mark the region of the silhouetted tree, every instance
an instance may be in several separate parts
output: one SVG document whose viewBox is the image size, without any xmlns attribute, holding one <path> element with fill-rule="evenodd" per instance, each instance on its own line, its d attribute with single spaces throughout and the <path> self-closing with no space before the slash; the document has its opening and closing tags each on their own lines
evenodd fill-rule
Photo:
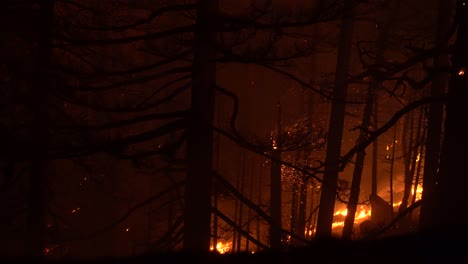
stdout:
<svg viewBox="0 0 468 264">
<path fill-rule="evenodd" d="M 353 1 L 344 0 L 344 12 L 340 32 L 338 54 L 336 66 L 335 81 L 335 85 L 333 89 L 332 106 L 329 123 L 330 127 L 328 135 L 324 174 L 320 202 L 320 207 L 317 222 L 317 238 L 330 238 L 333 219 L 339 169 L 345 110 L 345 104 L 347 92 L 347 83 L 346 81 L 348 73 L 351 53 L 353 30 L 354 14 L 354 8 Z"/>
<path fill-rule="evenodd" d="M 208 251 L 210 244 L 211 189 L 212 169 L 212 148 L 213 144 L 212 129 L 214 110 L 214 100 L 216 76 L 215 72 L 216 66 L 215 62 L 216 20 L 218 5 L 218 0 L 201 0 L 197 12 L 197 19 L 194 40 L 194 60 L 192 66 L 192 76 L 193 80 L 191 105 L 187 135 L 187 182 L 185 194 L 184 227 L 184 249 Z"/>
</svg>

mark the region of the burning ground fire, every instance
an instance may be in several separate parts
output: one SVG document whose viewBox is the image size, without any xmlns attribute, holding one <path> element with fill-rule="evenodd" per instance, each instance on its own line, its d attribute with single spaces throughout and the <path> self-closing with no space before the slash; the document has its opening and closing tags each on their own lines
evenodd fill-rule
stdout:
<svg viewBox="0 0 468 264">
<path fill-rule="evenodd" d="M 358 224 L 368 219 L 371 215 L 372 209 L 368 206 L 361 205 L 361 206 L 357 208 L 355 216 L 355 224 Z M 337 210 L 333 215 L 340 220 L 332 222 L 332 229 L 336 230 L 344 226 L 344 218 L 347 216 L 348 212 L 347 208 Z M 224 242 L 217 242 L 216 251 L 223 254 L 231 252 L 232 242 L 222 243 Z M 421 199 L 422 193 L 422 186 L 418 185 L 416 189 L 416 196 L 415 200 L 417 201 Z M 305 232 L 306 235 L 311 236 L 315 232 L 315 228 L 313 230 L 308 228 Z M 393 207 L 396 208 L 401 205 L 401 201 L 397 202 L 398 203 L 393 203 Z M 213 246 L 210 246 L 210 252 L 215 250 Z M 414 189 L 411 190 L 411 195 L 414 195 Z"/>
<path fill-rule="evenodd" d="M 371 208 L 367 209 L 366 209 L 361 204 L 360 208 L 357 208 L 355 218 L 355 224 L 357 224 L 367 219 L 371 216 Z M 347 208 L 343 208 L 345 209 L 340 209 L 335 212 L 334 215 L 336 217 L 342 219 L 347 216 Z M 422 186 L 418 185 L 416 189 L 416 201 L 420 200 L 422 195 Z M 334 221 L 332 225 L 333 230 L 334 229 L 340 227 L 340 228 L 344 226 L 344 221 Z M 401 205 L 401 201 L 400 201 L 396 203 L 393 203 L 393 208 L 397 207 Z M 414 189 L 411 190 L 411 195 L 414 195 Z"/>
<path fill-rule="evenodd" d="M 216 246 L 216 250 L 221 254 L 224 254 L 230 251 L 232 243 L 232 242 L 225 243 L 219 242 L 218 242 Z M 213 251 L 214 249 L 214 248 L 212 245 L 210 248 L 210 251 Z"/>
<path fill-rule="evenodd" d="M 356 224 L 364 220 L 370 216 L 371 214 L 371 210 L 369 209 L 367 210 L 363 207 L 365 206 L 360 206 L 356 212 L 355 217 L 355 222 Z M 339 216 L 346 217 L 348 211 L 345 207 L 345 209 L 341 209 L 336 211 L 334 214 L 334 216 Z M 344 223 L 344 221 L 337 221 L 332 223 L 332 228 L 343 227 Z"/>
</svg>

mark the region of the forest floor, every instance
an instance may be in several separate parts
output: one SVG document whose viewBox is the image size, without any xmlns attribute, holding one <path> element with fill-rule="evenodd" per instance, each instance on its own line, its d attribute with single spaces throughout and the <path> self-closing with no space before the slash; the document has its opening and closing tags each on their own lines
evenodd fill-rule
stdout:
<svg viewBox="0 0 468 264">
<path fill-rule="evenodd" d="M 338 263 L 343 264 L 354 263 L 365 264 L 369 263 L 376 264 L 389 263 L 393 264 L 408 263 L 416 264 L 423 263 L 468 263 L 468 240 L 459 233 L 422 233 L 416 234 L 369 240 L 358 240 L 347 241 L 339 239 L 316 241 L 305 247 L 291 248 L 280 251 L 266 251 L 255 253 L 216 254 L 216 253 L 203 254 L 192 252 L 175 252 L 141 256 L 103 258 L 86 260 L 72 259 L 62 259 L 40 260 L 16 258 L 0 260 L 1 263 L 84 263 L 150 263 L 155 264 L 198 263 L 209 264 L 213 263 L 228 264 L 238 263 L 242 264 L 259 263 L 304 263 L 309 262 L 322 263 Z"/>
</svg>

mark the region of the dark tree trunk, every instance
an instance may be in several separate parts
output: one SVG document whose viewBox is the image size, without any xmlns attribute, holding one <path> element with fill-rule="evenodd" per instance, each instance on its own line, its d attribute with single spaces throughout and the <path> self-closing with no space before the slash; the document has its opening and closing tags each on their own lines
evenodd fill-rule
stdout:
<svg viewBox="0 0 468 264">
<path fill-rule="evenodd" d="M 299 187 L 297 183 L 295 181 L 292 185 L 291 196 L 291 203 L 290 222 L 290 231 L 291 233 L 295 233 L 297 220 L 298 208 L 298 195 Z"/>
<path fill-rule="evenodd" d="M 343 231 L 342 236 L 345 239 L 351 239 L 353 232 L 355 216 L 356 211 L 359 200 L 360 188 L 363 168 L 364 166 L 365 154 L 366 156 L 365 150 L 359 151 L 356 155 L 356 159 L 354 167 L 353 175 L 350 194 L 349 202 L 347 206 L 347 214 L 344 223 Z M 374 92 L 375 87 L 369 86 L 367 94 L 366 105 L 364 111 L 362 123 L 362 129 L 356 144 L 360 144 L 368 138 L 368 133 L 367 128 L 370 127 L 370 120 L 372 111 Z"/>
<path fill-rule="evenodd" d="M 298 214 L 296 228 L 296 233 L 299 237 L 303 238 L 305 237 L 306 223 L 306 218 L 307 198 L 308 182 L 302 177 L 300 184 L 299 206 L 298 210 Z M 304 159 L 307 160 L 306 154 L 304 152 Z"/>
<path fill-rule="evenodd" d="M 271 162 L 270 183 L 270 207 L 271 215 L 270 238 L 270 249 L 277 249 L 281 248 L 281 230 L 282 226 L 281 221 L 281 178 L 281 163 L 277 161 L 281 161 L 281 133 L 280 133 L 282 125 L 281 124 L 281 106 L 279 102 L 278 105 L 277 133 L 275 137 L 276 143 L 276 147 L 274 144 L 271 154 L 272 158 Z"/>
<path fill-rule="evenodd" d="M 377 195 L 378 177 L 377 168 L 378 170 L 378 139 L 376 138 L 373 143 L 372 161 L 371 182 L 371 196 Z M 378 128 L 378 95 L 377 90 L 374 96 L 373 125 L 374 130 Z"/>
<path fill-rule="evenodd" d="M 417 169 L 415 175 L 413 190 L 413 195 L 411 200 L 411 204 L 414 204 L 416 201 L 418 194 L 418 188 L 420 184 L 420 179 L 421 171 L 423 160 L 423 154 L 425 149 L 424 148 L 425 144 L 420 144 L 419 149 L 420 157 L 417 163 Z M 424 130 L 423 128 L 421 141 L 424 142 L 425 142 L 425 134 L 426 136 L 425 128 Z M 420 121 L 423 122 L 423 120 Z"/>
<path fill-rule="evenodd" d="M 299 182 L 294 179 L 294 180 L 291 187 L 291 203 L 290 224 L 290 232 L 294 234 L 296 233 L 299 205 L 299 198 L 300 186 Z M 298 164 L 300 163 L 301 154 L 300 151 L 296 151 L 295 163 Z M 291 243 L 292 245 L 294 240 L 292 237 L 291 239 Z M 294 175 L 294 177 L 298 177 L 298 175 Z"/>
<path fill-rule="evenodd" d="M 405 175 L 404 190 L 402 201 L 399 208 L 399 213 L 402 213 L 407 207 L 409 202 L 409 198 L 411 193 L 413 180 L 416 172 L 417 160 L 418 155 L 420 155 L 419 150 L 420 152 L 420 144 L 422 144 L 421 140 L 422 136 L 422 121 L 424 117 L 422 108 L 420 109 L 417 128 L 416 129 L 416 134 L 414 142 L 416 144 L 410 144 L 408 149 L 409 151 L 405 154 L 410 155 L 410 160 L 408 175 Z M 415 191 L 413 195 L 416 195 Z M 414 184 L 417 186 L 417 183 Z"/>
<path fill-rule="evenodd" d="M 320 199 L 320 205 L 317 222 L 317 231 L 316 235 L 319 239 L 332 237 L 332 227 L 339 169 L 345 112 L 345 103 L 347 95 L 347 84 L 346 80 L 348 75 L 352 43 L 354 16 L 353 0 L 345 0 L 344 5 L 344 12 L 340 31 L 338 55 L 336 67 L 335 84 L 333 91 L 333 99 L 329 122 L 330 128 L 328 133 L 326 157 L 325 160 L 325 168 Z"/>
<path fill-rule="evenodd" d="M 214 112 L 214 99 L 216 75 L 215 50 L 216 32 L 214 28 L 214 17 L 218 11 L 218 0 L 201 0 L 198 7 L 194 45 L 194 57 L 192 73 L 193 83 L 192 88 L 190 116 L 188 121 L 187 138 L 187 177 L 185 193 L 184 232 L 183 248 L 187 250 L 209 251 L 210 247 L 211 186 L 212 172 L 212 146 L 213 142 L 212 133 L 212 128 Z"/>
<path fill-rule="evenodd" d="M 350 199 L 347 207 L 348 211 L 344 222 L 343 233 L 342 237 L 346 239 L 351 239 L 353 233 L 355 216 L 360 192 L 360 187 L 366 152 L 364 150 L 357 152 L 350 194 Z M 357 143 L 360 144 L 368 138 L 369 134 L 368 130 L 371 125 L 371 117 L 373 112 L 377 112 L 373 108 L 375 104 L 374 100 L 376 92 L 380 84 L 376 80 L 372 79 L 369 85 L 366 98 L 366 103 L 362 119 L 361 130 Z M 386 45 L 392 24 L 393 25 L 399 11 L 400 1 L 396 1 L 395 5 L 392 8 L 387 20 L 378 35 L 376 46 L 376 57 L 375 64 L 379 65 L 384 63 L 384 53 L 386 49 Z M 373 179 L 372 194 L 376 194 L 376 179 L 377 175 L 376 164 L 373 168 Z M 374 144 L 374 152 L 378 147 Z"/>
<path fill-rule="evenodd" d="M 430 103 L 428 116 L 426 146 L 426 152 L 424 162 L 422 202 L 420 212 L 420 229 L 431 229 L 437 225 L 436 221 L 437 217 L 440 213 L 437 208 L 439 208 L 437 194 L 437 177 L 440 161 L 441 142 L 443 113 L 443 103 Z M 449 74 L 441 70 L 449 65 L 449 58 L 447 52 L 443 52 L 434 58 L 434 63 L 436 70 L 436 74 L 431 87 L 431 96 L 439 96 L 443 94 L 448 83 L 449 78 Z M 438 24 L 436 42 L 440 45 L 449 45 L 441 43 L 446 38 L 450 28 L 451 20 L 453 16 L 454 0 L 440 0 L 439 5 Z"/>
<path fill-rule="evenodd" d="M 239 192 L 244 193 L 245 191 L 245 187 L 246 167 L 246 159 L 245 155 L 246 155 L 244 150 L 242 150 L 241 159 L 241 169 L 240 174 L 241 180 L 240 185 Z M 241 202 L 240 201 L 239 206 L 238 225 L 241 228 L 243 228 L 243 203 Z M 242 240 L 242 235 L 239 231 L 238 233 L 237 240 L 237 252 L 241 252 Z"/>
<path fill-rule="evenodd" d="M 394 197 L 394 189 L 393 191 L 394 185 L 394 168 L 395 160 L 396 144 L 396 140 L 397 122 L 394 126 L 394 131 L 392 141 L 392 151 L 390 163 L 389 183 L 390 203 L 390 204 L 392 207 L 392 217 L 393 219 L 393 215 L 394 209 L 393 211 Z"/>
<path fill-rule="evenodd" d="M 448 100 L 446 108 L 446 117 L 444 135 L 440 162 L 439 177 L 435 180 L 440 191 L 440 204 L 442 211 L 434 217 L 440 218 L 440 222 L 439 229 L 443 229 L 464 237 L 468 234 L 467 222 L 468 216 L 468 203 L 466 203 L 466 189 L 468 185 L 468 177 L 466 167 L 467 156 L 466 152 L 468 128 L 462 119 L 464 115 L 460 113 L 466 113 L 466 103 L 468 100 L 468 79 L 467 75 L 468 61 L 468 4 L 466 0 L 459 0 L 457 3 L 457 18 L 458 27 L 454 53 L 452 57 L 452 75 L 448 92 Z"/>
<path fill-rule="evenodd" d="M 47 193 L 48 179 L 47 172 L 48 128 L 48 95 L 49 83 L 47 69 L 49 65 L 51 54 L 51 48 L 52 32 L 54 24 L 54 1 L 48 0 L 43 0 L 39 2 L 40 14 L 39 28 L 40 32 L 38 41 L 35 52 L 36 60 L 37 65 L 34 78 L 30 85 L 31 91 L 31 111 L 33 112 L 32 137 L 33 143 L 31 147 L 31 167 L 29 183 L 27 219 L 25 243 L 25 254 L 28 256 L 37 257 L 42 255 L 45 247 L 46 223 Z"/>
</svg>

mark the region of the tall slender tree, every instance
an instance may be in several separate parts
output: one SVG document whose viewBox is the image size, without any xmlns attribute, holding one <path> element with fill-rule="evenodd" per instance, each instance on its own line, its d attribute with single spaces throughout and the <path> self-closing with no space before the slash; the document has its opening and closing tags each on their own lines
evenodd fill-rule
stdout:
<svg viewBox="0 0 468 264">
<path fill-rule="evenodd" d="M 330 125 L 327 142 L 327 149 L 325 161 L 325 168 L 320 199 L 320 205 L 317 222 L 316 238 L 330 238 L 332 234 L 332 226 L 338 179 L 342 140 L 344 123 L 345 109 L 345 103 L 347 95 L 347 78 L 350 62 L 354 21 L 354 1 L 350 0 L 344 0 L 344 11 L 340 30 L 338 54 L 336 66 L 335 81 L 335 85 L 333 91 L 332 105 L 329 122 Z"/>
<path fill-rule="evenodd" d="M 442 102 L 434 102 L 429 104 L 428 118 L 427 123 L 427 133 L 423 175 L 423 186 L 422 201 L 420 213 L 420 229 L 432 229 L 437 223 L 437 215 L 441 212 L 437 212 L 437 177 L 440 161 L 443 116 L 444 106 Z M 431 96 L 440 96 L 446 92 L 450 74 L 442 70 L 450 65 L 450 63 L 447 49 L 448 45 L 447 39 L 452 22 L 453 12 L 456 0 L 440 0 L 438 18 L 436 37 L 436 44 L 445 47 L 442 51 L 434 57 L 435 76 L 431 86 Z"/>
<path fill-rule="evenodd" d="M 466 225 L 468 215 L 468 204 L 462 202 L 465 198 L 466 185 L 468 187 L 468 178 L 464 164 L 466 161 L 466 151 L 467 141 L 466 134 L 468 130 L 460 121 L 460 113 L 466 113 L 466 102 L 468 99 L 468 80 L 466 72 L 468 67 L 468 52 L 466 48 L 468 45 L 468 1 L 464 0 L 457 0 L 456 17 L 457 30 L 454 53 L 451 58 L 452 67 L 451 76 L 448 89 L 448 100 L 446 106 L 446 115 L 440 161 L 439 175 L 436 179 L 436 190 L 440 193 L 438 197 L 438 201 L 435 205 L 441 209 L 440 213 L 436 211 L 431 213 L 439 213 L 436 215 L 430 215 L 437 218 L 435 227 L 439 230 L 449 231 L 450 233 L 457 232 L 458 235 L 466 236 L 468 232 Z M 449 133 L 452 138 L 449 141 Z"/>
<path fill-rule="evenodd" d="M 50 0 L 41 0 L 39 3 L 39 21 L 37 21 L 39 28 L 37 44 L 34 51 L 35 59 L 35 69 L 33 78 L 30 83 L 31 101 L 30 109 L 33 114 L 31 130 L 32 141 L 31 152 L 31 165 L 28 198 L 28 208 L 25 245 L 25 254 L 34 257 L 42 256 L 45 248 L 46 226 L 46 217 L 48 185 L 47 167 L 48 145 L 48 96 L 51 83 L 47 76 L 51 54 L 52 36 L 54 25 L 54 1 Z"/>
<path fill-rule="evenodd" d="M 218 10 L 218 0 L 201 0 L 198 5 L 196 26 L 194 40 L 194 57 L 192 67 L 192 85 L 191 104 L 187 134 L 187 176 L 185 194 L 184 225 L 184 237 L 183 246 L 185 250 L 209 251 L 210 245 L 211 190 L 212 168 L 212 147 L 213 143 L 212 132 L 214 113 L 214 100 L 216 76 L 215 50 L 216 34 L 215 23 Z"/>
</svg>

